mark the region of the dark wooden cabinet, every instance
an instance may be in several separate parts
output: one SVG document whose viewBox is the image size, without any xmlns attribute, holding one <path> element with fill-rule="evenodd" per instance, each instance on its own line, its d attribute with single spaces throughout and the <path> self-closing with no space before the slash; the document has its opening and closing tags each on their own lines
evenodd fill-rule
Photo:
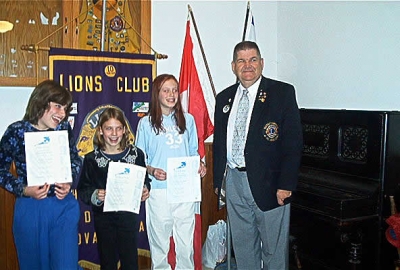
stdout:
<svg viewBox="0 0 400 270">
<path fill-rule="evenodd" d="M 290 232 L 297 248 L 297 254 L 304 269 L 351 270 L 360 269 L 394 269 L 397 250 L 389 244 L 385 237 L 387 226 L 385 220 L 391 213 L 390 199 L 399 183 L 400 167 L 400 112 L 343 110 L 327 110 L 301 109 L 301 117 L 303 128 L 304 146 L 298 186 L 292 205 Z"/>
</svg>

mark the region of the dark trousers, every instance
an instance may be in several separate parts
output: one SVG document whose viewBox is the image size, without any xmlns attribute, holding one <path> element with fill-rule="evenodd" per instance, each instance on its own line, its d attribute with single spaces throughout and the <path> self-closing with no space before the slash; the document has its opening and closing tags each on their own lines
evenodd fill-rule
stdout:
<svg viewBox="0 0 400 270">
<path fill-rule="evenodd" d="M 102 270 L 115 270 L 119 268 L 117 266 L 119 258 L 121 265 L 121 270 L 138 270 L 138 252 L 137 248 L 138 244 L 138 229 L 139 231 L 138 215 L 130 212 L 106 212 L 100 213 L 94 212 L 94 225 L 97 237 L 99 254 L 101 267 Z"/>
</svg>

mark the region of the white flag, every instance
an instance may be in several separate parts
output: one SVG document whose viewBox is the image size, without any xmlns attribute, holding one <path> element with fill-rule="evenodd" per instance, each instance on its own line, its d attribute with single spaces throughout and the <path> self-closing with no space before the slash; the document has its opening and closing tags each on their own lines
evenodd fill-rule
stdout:
<svg viewBox="0 0 400 270">
<path fill-rule="evenodd" d="M 251 10 L 250 10 L 248 19 L 246 33 L 245 40 L 247 41 L 251 41 L 256 42 L 256 38 L 255 25 L 254 16 L 252 14 Z"/>
</svg>

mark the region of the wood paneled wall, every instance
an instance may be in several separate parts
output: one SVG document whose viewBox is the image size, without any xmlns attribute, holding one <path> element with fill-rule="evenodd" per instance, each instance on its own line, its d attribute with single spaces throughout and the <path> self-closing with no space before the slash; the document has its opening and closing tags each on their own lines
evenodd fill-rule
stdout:
<svg viewBox="0 0 400 270">
<path fill-rule="evenodd" d="M 25 1 L 3 0 L 0 3 L 0 19 L 9 21 L 14 25 L 12 30 L 1 35 L 1 49 L 0 53 L 5 55 L 4 63 L 0 67 L 2 74 L 1 78 L 17 81 L 23 78 L 34 77 L 38 74 L 39 78 L 44 78 L 48 77 L 48 56 L 45 52 L 38 54 L 22 50 L 21 45 L 40 43 L 37 46 L 58 47 L 63 47 L 62 41 L 63 35 L 62 31 L 57 31 L 64 22 L 63 20 L 62 1 L 58 0 L 43 0 Z"/>
<path fill-rule="evenodd" d="M 6 20 L 14 24 L 14 28 L 10 31 L 0 35 L 0 86 L 34 86 L 48 77 L 48 48 L 50 47 L 79 49 L 79 34 L 82 27 L 79 21 L 82 16 L 80 16 L 81 8 L 86 5 L 89 0 L 34 0 L 28 1 L 0 0 L 0 20 Z M 128 3 L 130 9 L 132 21 L 130 23 L 134 27 L 140 43 L 140 53 L 148 54 L 152 53 L 151 44 L 151 0 L 118 0 Z M 35 52 L 21 49 L 21 45 L 34 45 Z M 44 21 L 48 20 L 47 24 L 42 23 L 42 18 Z M 57 22 L 57 24 L 53 24 L 53 19 Z"/>
<path fill-rule="evenodd" d="M 8 270 L 15 270 L 19 269 L 17 257 L 14 243 L 12 231 L 13 215 L 15 199 L 14 195 L 2 188 L 0 188 L 0 211 L 1 215 L 0 224 L 0 263 L 1 269 Z"/>
<path fill-rule="evenodd" d="M 214 224 L 221 219 L 226 220 L 226 207 L 220 210 L 218 208 L 218 200 L 217 196 L 214 192 L 213 183 L 213 150 L 212 143 L 206 143 L 206 154 L 207 172 L 206 176 L 202 179 L 202 201 L 201 205 L 202 223 L 202 243 L 204 244 L 207 234 L 208 226 Z"/>
</svg>

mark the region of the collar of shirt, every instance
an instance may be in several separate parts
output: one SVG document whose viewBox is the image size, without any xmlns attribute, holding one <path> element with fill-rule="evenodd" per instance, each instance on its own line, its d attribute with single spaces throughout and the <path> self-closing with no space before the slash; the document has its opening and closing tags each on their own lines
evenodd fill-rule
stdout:
<svg viewBox="0 0 400 270">
<path fill-rule="evenodd" d="M 254 105 L 254 102 L 258 91 L 262 76 L 260 76 L 260 78 L 252 85 L 248 88 L 246 89 L 250 92 L 248 93 L 249 101 L 249 106 L 250 104 L 249 111 L 250 116 Z M 237 103 L 238 103 L 243 91 L 246 88 L 242 85 L 240 83 L 238 89 L 242 90 L 241 91 L 237 91 L 234 102 Z M 248 121 L 249 123 L 249 119 L 248 117 Z M 239 99 L 238 97 L 239 95 Z"/>
<path fill-rule="evenodd" d="M 248 93 L 249 101 L 249 109 L 246 126 L 246 130 L 248 130 L 248 125 L 249 127 L 250 120 L 256 97 L 261 80 L 261 75 L 260 77 L 253 85 L 246 89 L 250 92 Z M 238 88 L 236 92 L 234 102 L 232 106 L 232 112 L 231 112 L 229 121 L 233 120 L 233 126 L 234 124 L 234 120 L 236 119 L 236 115 L 239 101 L 245 88 L 243 85 L 239 84 Z"/>
</svg>

